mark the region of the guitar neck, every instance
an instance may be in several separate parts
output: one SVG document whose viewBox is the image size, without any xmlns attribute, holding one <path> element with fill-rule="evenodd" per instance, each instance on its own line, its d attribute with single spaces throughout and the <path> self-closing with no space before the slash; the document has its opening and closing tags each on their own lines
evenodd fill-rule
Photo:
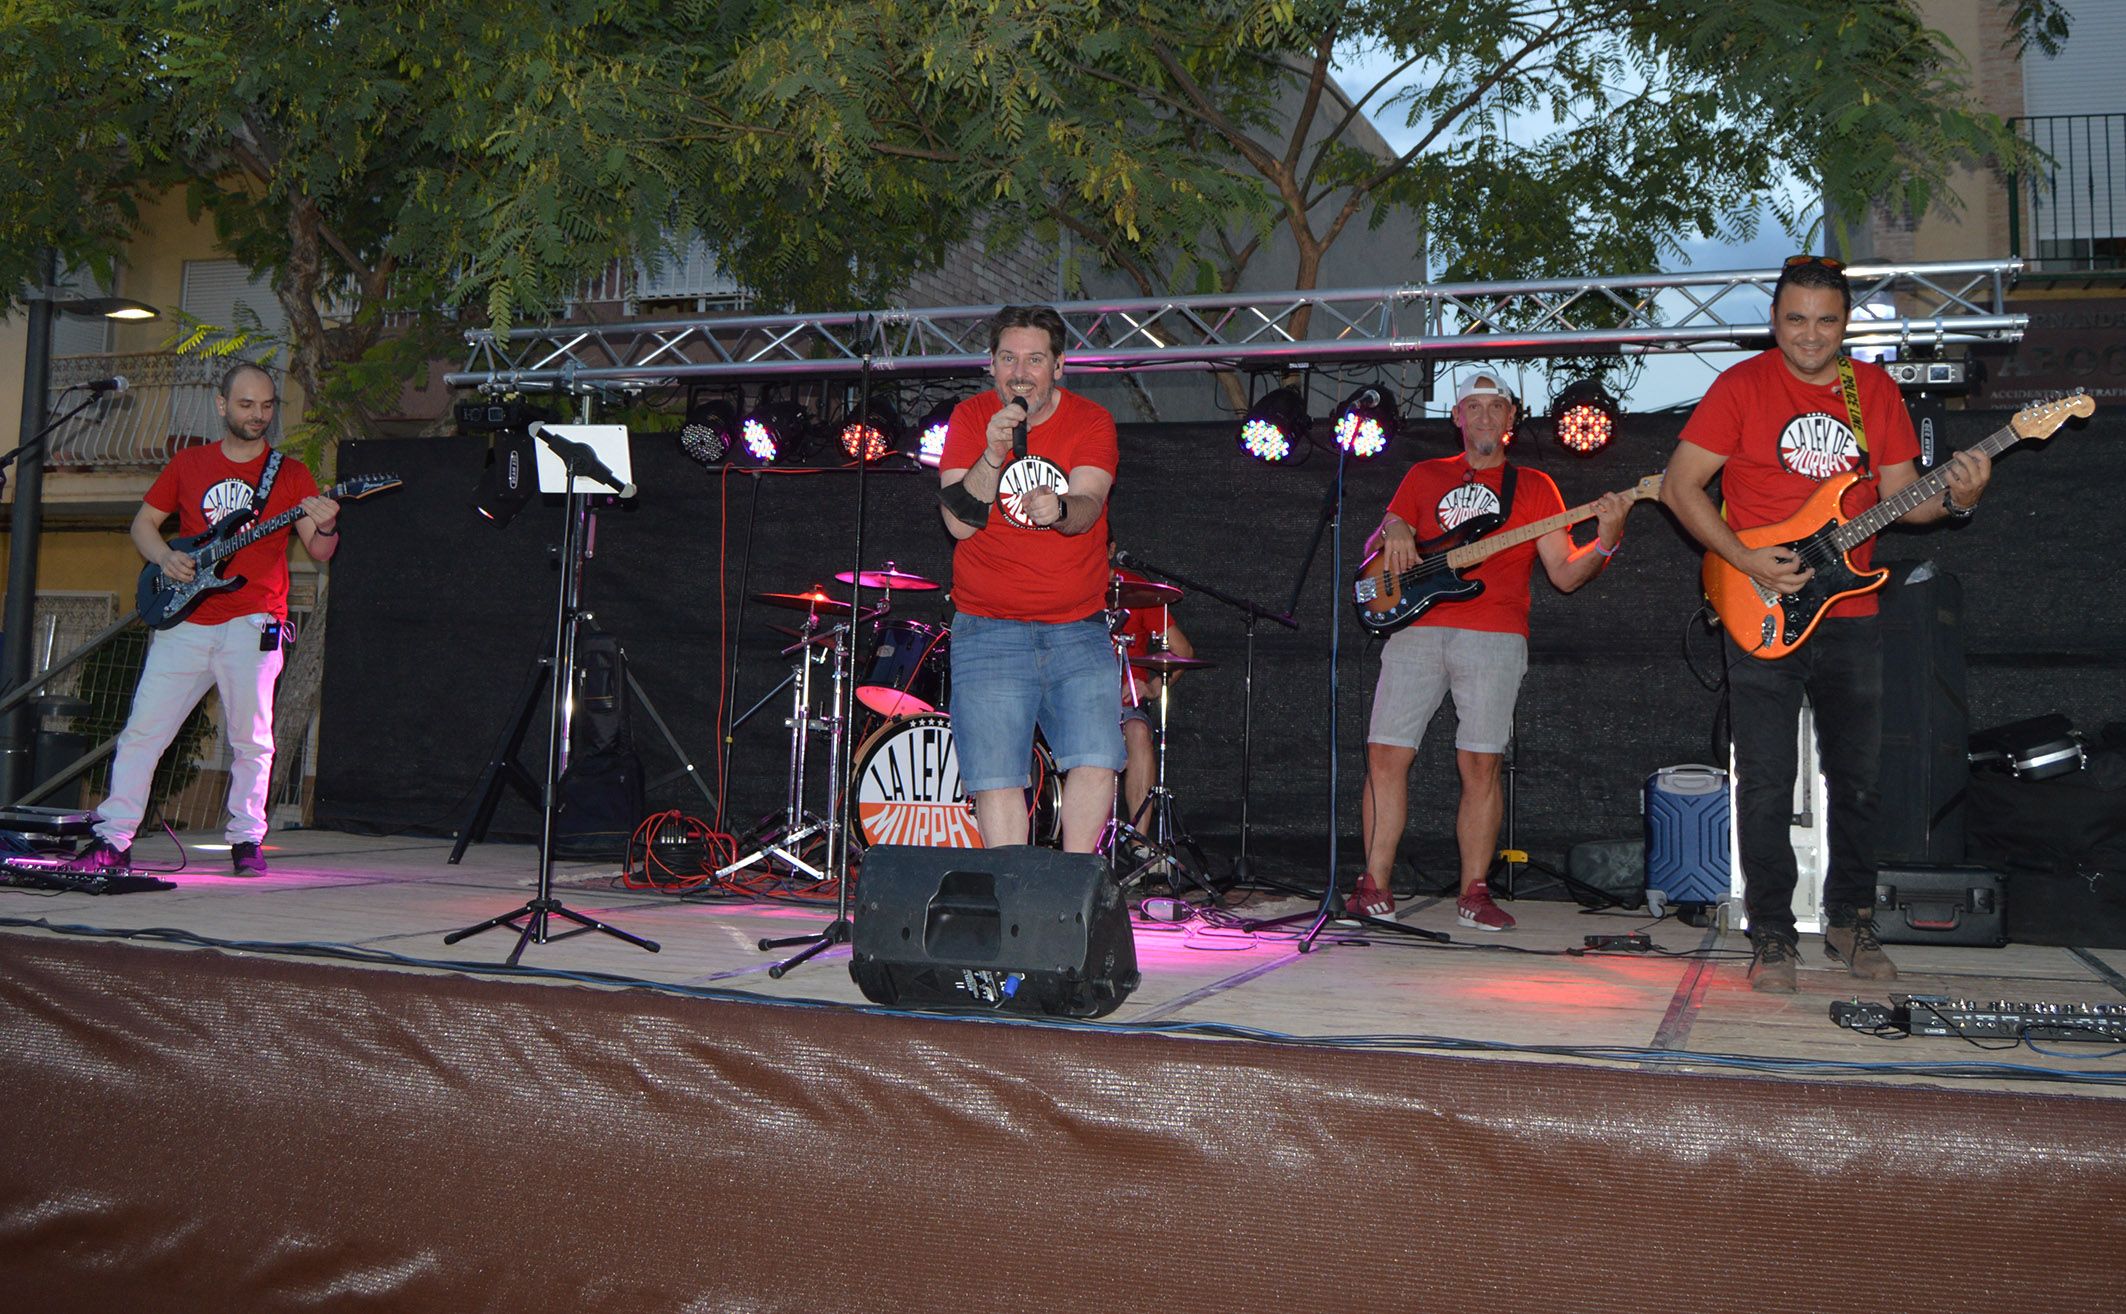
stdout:
<svg viewBox="0 0 2126 1314">
<path fill-rule="evenodd" d="M 1932 472 L 1890 497 L 1882 499 L 1875 506 L 1845 522 L 1834 531 L 1830 538 L 1840 550 L 1849 549 L 1867 540 L 1914 509 L 1941 495 L 1947 487 L 1948 462 L 1944 462 Z M 2010 424 L 2003 427 L 1969 449 L 1993 456 L 2021 441 L 2020 436 Z"/>
<path fill-rule="evenodd" d="M 1595 515 L 1593 501 L 1511 530 L 1486 536 L 1477 541 L 1449 551 L 1445 559 L 1450 568 L 1459 569 L 1476 564 L 1496 554 L 1541 537 L 1554 530 L 1571 526 Z"/>
<path fill-rule="evenodd" d="M 198 559 L 206 564 L 212 564 L 292 524 L 305 514 L 299 504 L 266 521 L 261 522 L 214 546 Z M 329 499 L 338 498 L 348 491 L 345 485 L 336 485 L 320 494 Z"/>
</svg>

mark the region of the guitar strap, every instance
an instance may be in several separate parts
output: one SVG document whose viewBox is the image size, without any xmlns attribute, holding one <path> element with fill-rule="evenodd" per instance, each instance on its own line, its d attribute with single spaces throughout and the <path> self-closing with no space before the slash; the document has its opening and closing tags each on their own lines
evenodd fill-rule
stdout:
<svg viewBox="0 0 2126 1314">
<path fill-rule="evenodd" d="M 1859 448 L 1862 470 L 1871 472 L 1867 442 L 1865 438 L 1861 407 L 1854 370 L 1850 358 L 1842 353 L 1838 357 L 1838 368 L 1841 394 L 1845 403 L 1851 431 Z"/>
<path fill-rule="evenodd" d="M 255 515 L 263 517 L 267 501 L 275 481 L 283 459 L 281 451 L 271 450 L 264 466 L 258 483 L 254 488 L 254 498 L 252 505 Z"/>
</svg>

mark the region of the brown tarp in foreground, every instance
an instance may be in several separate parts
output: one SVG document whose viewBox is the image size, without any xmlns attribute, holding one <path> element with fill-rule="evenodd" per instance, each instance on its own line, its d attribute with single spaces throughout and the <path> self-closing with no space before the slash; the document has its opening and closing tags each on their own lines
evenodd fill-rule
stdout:
<svg viewBox="0 0 2126 1314">
<path fill-rule="evenodd" d="M 0 1023 L 6 1138 L 0 1181 L 0 1287 L 13 1310 L 477 1309 L 990 1311 L 1479 1310 L 2118 1310 L 2126 1203 L 2126 1102 L 1651 1074 L 1633 1071 L 985 1025 L 817 1008 L 741 1004 L 0 935 Z"/>
</svg>

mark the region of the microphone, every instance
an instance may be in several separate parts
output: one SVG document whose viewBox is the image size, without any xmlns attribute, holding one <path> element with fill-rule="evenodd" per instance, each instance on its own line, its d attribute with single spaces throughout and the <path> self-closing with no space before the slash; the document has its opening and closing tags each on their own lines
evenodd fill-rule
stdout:
<svg viewBox="0 0 2126 1314">
<path fill-rule="evenodd" d="M 1118 565 L 1134 567 L 1138 565 L 1124 549 L 1116 548 L 1112 554 L 1112 561 Z"/>
<path fill-rule="evenodd" d="M 602 461 L 590 445 L 563 437 L 545 422 L 533 422 L 528 429 L 529 434 L 545 444 L 559 456 L 575 475 L 600 483 L 615 491 L 622 499 L 635 497 L 637 489 L 632 482 L 623 483 Z"/>
<path fill-rule="evenodd" d="M 82 390 L 95 394 L 125 392 L 129 386 L 128 381 L 124 376 L 112 376 L 112 377 L 71 385 L 72 390 Z"/>
<path fill-rule="evenodd" d="M 1022 458 L 1027 454 L 1028 440 L 1028 428 L 1027 417 L 1029 408 L 1023 396 L 1014 396 L 1005 404 L 1018 406 L 1021 416 L 1013 426 L 1014 458 Z"/>
</svg>

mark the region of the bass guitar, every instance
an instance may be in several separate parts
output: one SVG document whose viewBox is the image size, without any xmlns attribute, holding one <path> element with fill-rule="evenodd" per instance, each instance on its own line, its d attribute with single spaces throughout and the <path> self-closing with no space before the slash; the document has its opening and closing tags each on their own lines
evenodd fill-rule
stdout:
<svg viewBox="0 0 2126 1314">
<path fill-rule="evenodd" d="M 292 524 L 304 514 L 299 505 L 246 529 L 254 513 L 248 508 L 227 515 L 205 533 L 170 540 L 168 546 L 191 557 L 196 572 L 191 580 L 181 583 L 169 578 L 159 565 L 151 563 L 143 568 L 136 587 L 136 602 L 141 622 L 156 630 L 168 629 L 183 620 L 207 594 L 241 585 L 243 576 L 222 577 L 213 568 L 234 553 Z M 320 494 L 327 499 L 341 502 L 357 500 L 400 486 L 402 480 L 391 474 L 365 474 L 350 477 Z"/>
<path fill-rule="evenodd" d="M 1360 623 L 1372 631 L 1386 633 L 1405 625 L 1439 602 L 1469 599 L 1483 592 L 1483 581 L 1464 577 L 1461 573 L 1496 554 L 1595 516 L 1594 501 L 1549 517 L 1423 558 L 1399 575 L 1390 572 L 1384 562 L 1384 548 L 1366 558 L 1352 592 Z M 1654 475 L 1641 479 L 1628 494 L 1635 502 L 1658 498 L 1664 476 Z"/>
<path fill-rule="evenodd" d="M 1705 554 L 1701 571 L 1702 590 L 1729 635 L 1749 656 L 1768 660 L 1787 656 L 1809 638 L 1829 607 L 1842 599 L 1882 588 L 1890 573 L 1886 567 L 1864 574 L 1854 569 L 1847 553 L 1914 509 L 1943 494 L 1947 486 L 1947 462 L 1859 515 L 1846 519 L 1840 509 L 1844 492 L 1862 477 L 1858 472 L 1836 476 L 1821 483 L 1795 515 L 1775 524 L 1737 531 L 1737 536 L 1748 549 L 1784 545 L 1814 574 L 1799 592 L 1785 595 L 1770 589 L 1711 552 Z M 2027 406 L 2015 414 L 2008 424 L 1970 449 L 1992 456 L 2021 441 L 2046 439 L 2070 417 L 2091 415 L 2095 403 L 2080 392 Z"/>
</svg>

